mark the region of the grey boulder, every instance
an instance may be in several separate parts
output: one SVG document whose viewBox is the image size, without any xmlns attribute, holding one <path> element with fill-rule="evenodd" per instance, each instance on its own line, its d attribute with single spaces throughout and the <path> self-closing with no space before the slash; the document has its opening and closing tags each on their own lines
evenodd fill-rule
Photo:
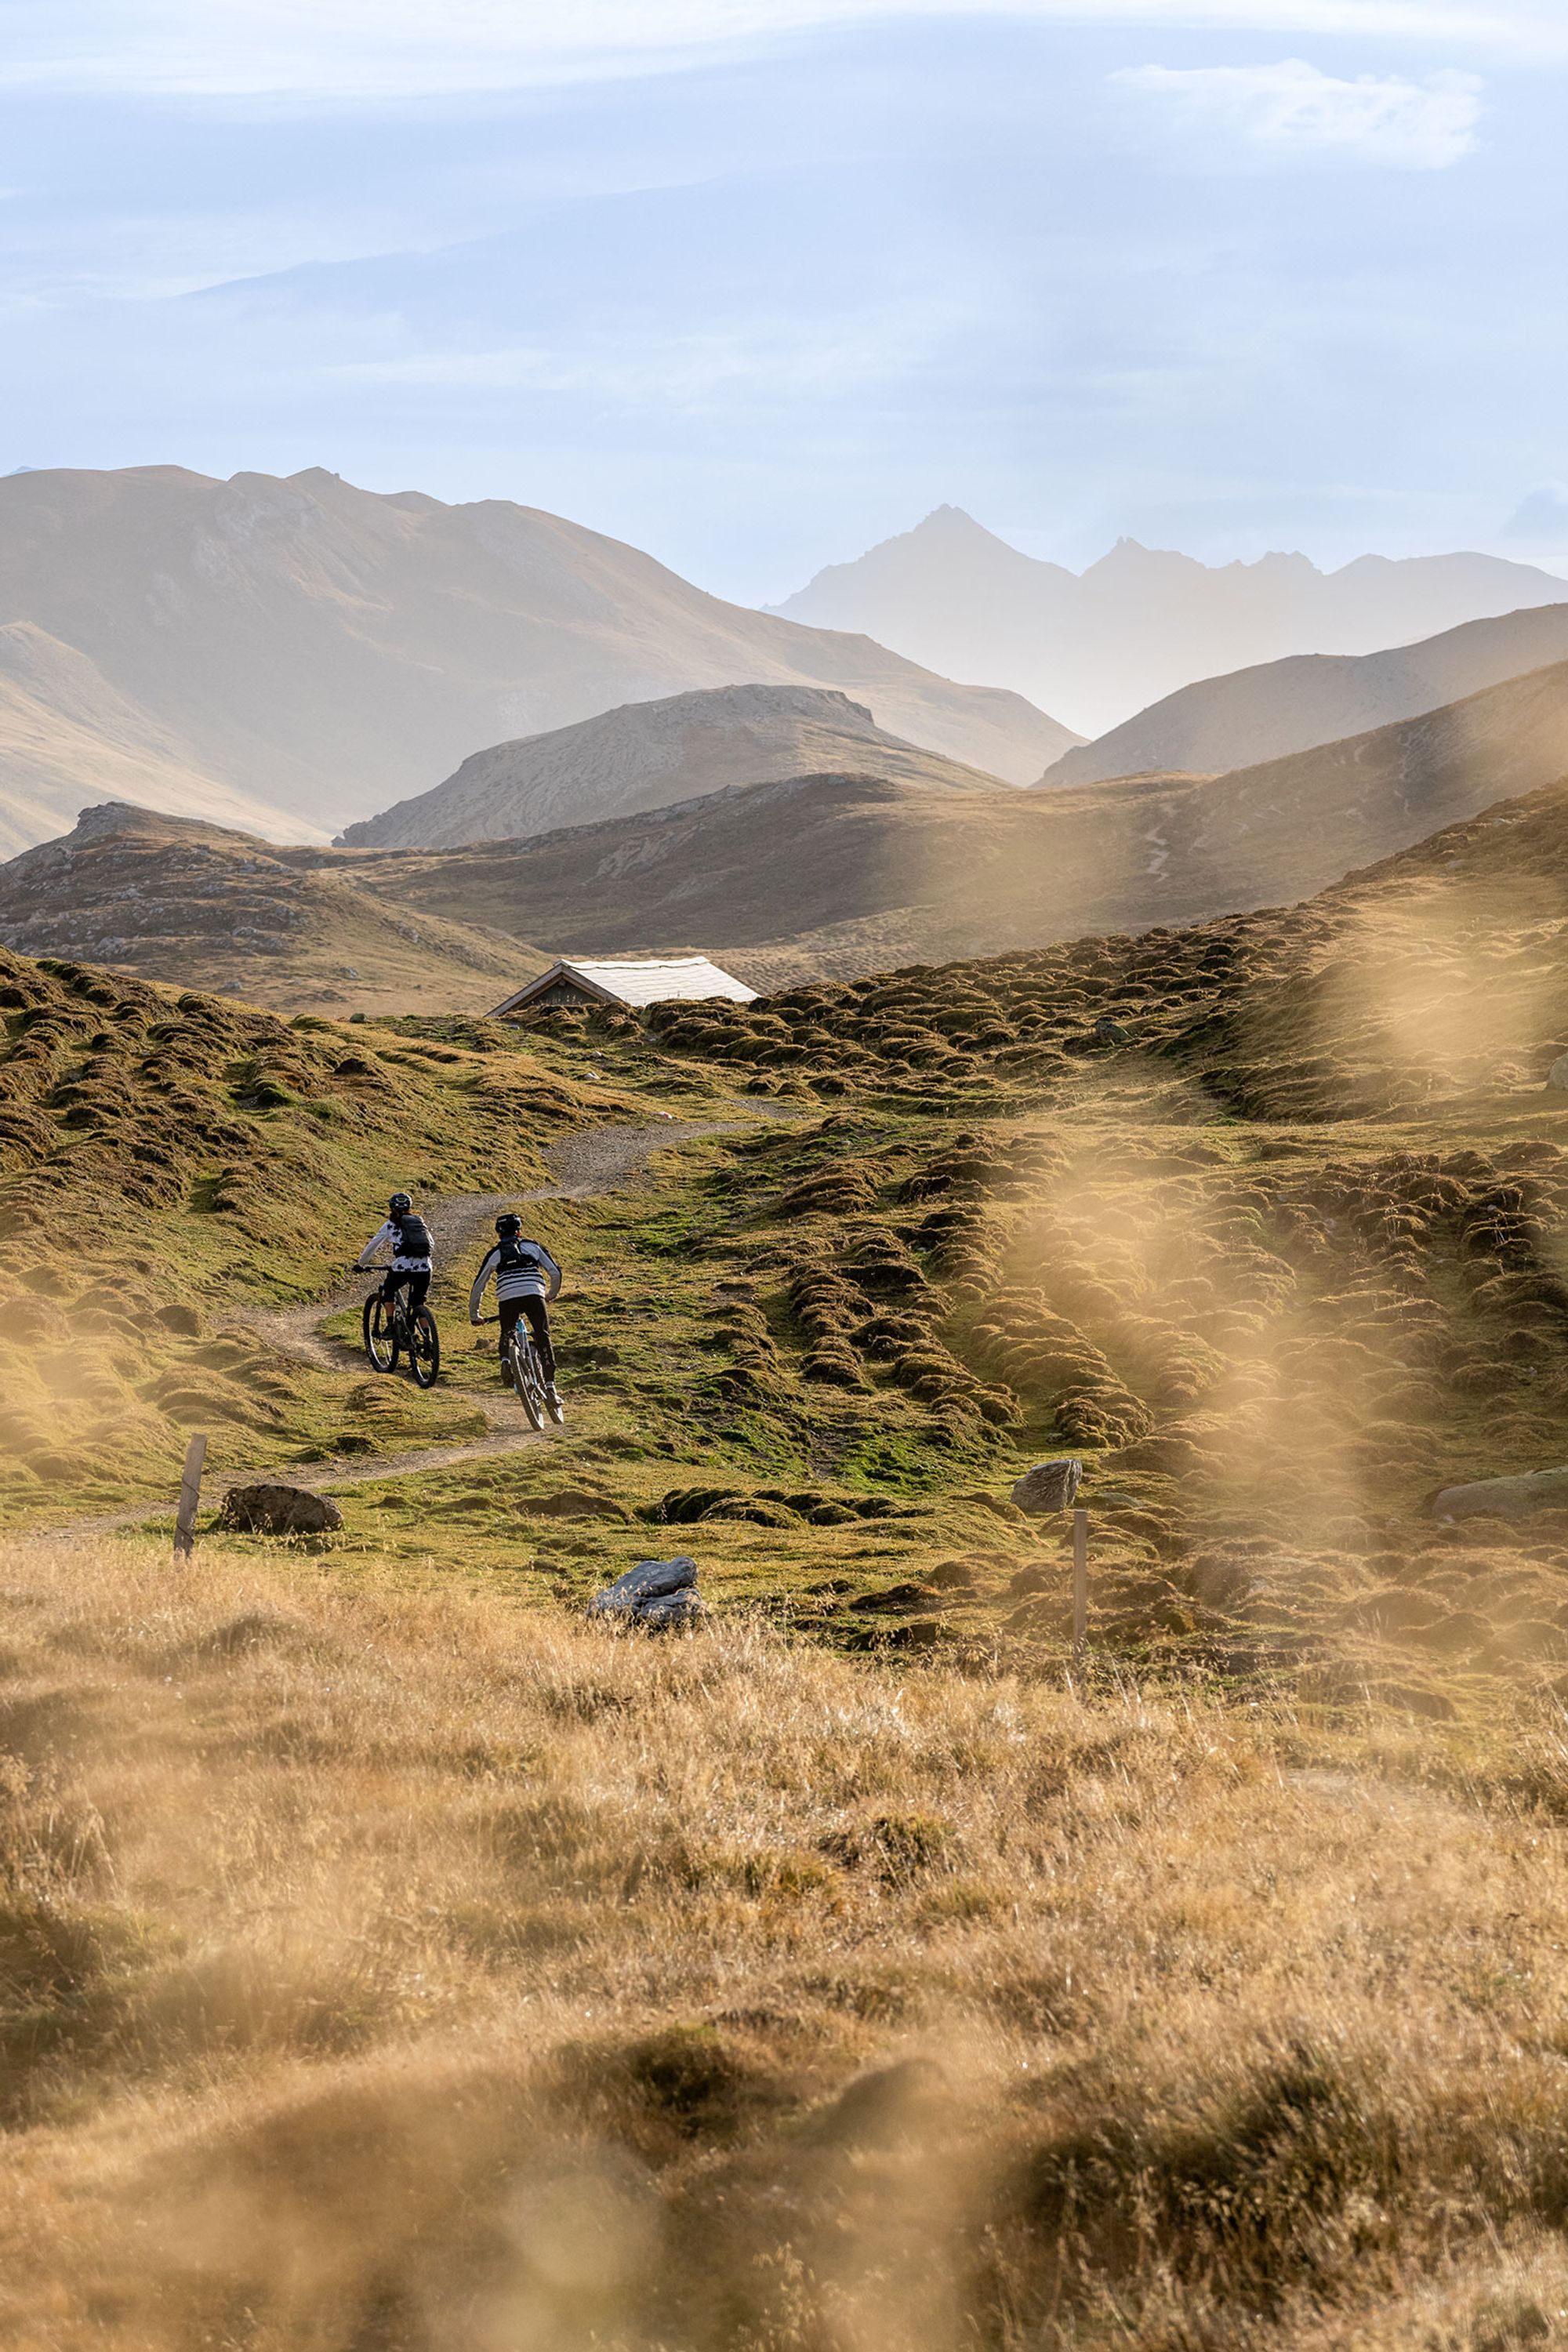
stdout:
<svg viewBox="0 0 1568 2352">
<path fill-rule="evenodd" d="M 314 1534 L 337 1530 L 343 1525 L 341 1510 L 331 1498 L 282 1484 L 259 1484 L 228 1488 L 217 1515 L 217 1527 L 230 1531 L 278 1535 Z"/>
<path fill-rule="evenodd" d="M 1549 1088 L 1568 1091 L 1568 1054 L 1564 1054 L 1555 1060 L 1549 1070 L 1545 1083 Z"/>
<path fill-rule="evenodd" d="M 703 1613 L 703 1604 L 696 1592 L 697 1569 L 694 1559 L 682 1555 L 667 1560 L 639 1561 L 588 1603 L 588 1615 L 617 1619 L 660 1631 L 693 1622 Z"/>
<path fill-rule="evenodd" d="M 694 1623 L 706 1613 L 705 1605 L 695 1590 L 685 1589 L 667 1594 L 658 1595 L 637 1605 L 635 1622 L 651 1630 L 666 1631 Z"/>
<path fill-rule="evenodd" d="M 1082 1481 L 1082 1463 L 1077 1457 L 1055 1457 L 1031 1466 L 1015 1485 L 1010 1496 L 1014 1504 L 1029 1516 L 1040 1516 L 1071 1507 Z"/>
</svg>

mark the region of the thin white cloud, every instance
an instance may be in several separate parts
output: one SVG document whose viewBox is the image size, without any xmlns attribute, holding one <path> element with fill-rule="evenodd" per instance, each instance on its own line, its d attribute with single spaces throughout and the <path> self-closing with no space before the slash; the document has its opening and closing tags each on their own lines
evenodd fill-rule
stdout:
<svg viewBox="0 0 1568 2352">
<path fill-rule="evenodd" d="M 1414 79 L 1397 76 L 1336 79 L 1299 58 L 1270 65 L 1176 69 L 1154 65 L 1122 69 L 1110 77 L 1114 83 L 1176 110 L 1177 120 L 1207 136 L 1228 133 L 1250 148 L 1284 159 L 1325 156 L 1410 170 L 1439 170 L 1460 161 L 1476 144 L 1482 84 L 1475 76 L 1449 70 Z"/>
<path fill-rule="evenodd" d="M 0 0 L 0 86 L 307 99 L 396 99 L 547 83 L 671 66 L 791 34 L 915 17 L 1237 29 L 1264 34 L 1315 34 L 1457 42 L 1484 48 L 1568 59 L 1568 24 L 1560 0 L 579 0 L 556 10 L 528 0 Z"/>
</svg>

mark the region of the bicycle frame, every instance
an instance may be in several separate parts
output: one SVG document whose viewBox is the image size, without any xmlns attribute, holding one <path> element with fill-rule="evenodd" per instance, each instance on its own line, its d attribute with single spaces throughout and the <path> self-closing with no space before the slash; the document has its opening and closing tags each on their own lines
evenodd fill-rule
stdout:
<svg viewBox="0 0 1568 2352">
<path fill-rule="evenodd" d="M 521 1317 L 512 1328 L 508 1344 L 507 1366 L 511 1383 L 528 1418 L 535 1428 L 542 1430 L 545 1414 L 559 1423 L 563 1417 L 559 1404 L 550 1402 L 546 1393 L 547 1386 L 531 1329 Z M 480 1325 L 500 1324 L 500 1315 L 478 1318 Z"/>
</svg>

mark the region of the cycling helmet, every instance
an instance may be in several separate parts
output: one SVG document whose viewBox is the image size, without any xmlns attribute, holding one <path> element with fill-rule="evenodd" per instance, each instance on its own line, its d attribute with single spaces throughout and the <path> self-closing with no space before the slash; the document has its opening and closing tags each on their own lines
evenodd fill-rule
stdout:
<svg viewBox="0 0 1568 2352">
<path fill-rule="evenodd" d="M 411 1197 L 406 1192 L 400 1191 L 394 1193 L 389 1200 L 388 1208 L 389 1214 L 395 1217 L 410 1213 L 413 1207 Z"/>
<path fill-rule="evenodd" d="M 517 1214 L 509 1213 L 499 1216 L 495 1222 L 495 1230 L 500 1236 L 514 1236 L 520 1234 L 521 1230 L 521 1220 Z"/>
</svg>

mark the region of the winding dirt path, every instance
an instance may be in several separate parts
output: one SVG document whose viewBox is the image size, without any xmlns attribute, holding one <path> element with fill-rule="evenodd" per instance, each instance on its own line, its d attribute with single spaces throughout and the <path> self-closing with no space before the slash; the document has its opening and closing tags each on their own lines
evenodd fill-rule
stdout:
<svg viewBox="0 0 1568 2352">
<path fill-rule="evenodd" d="M 669 1118 L 644 1125 L 592 1128 L 565 1138 L 549 1156 L 555 1181 L 521 1193 L 452 1195 L 429 1205 L 429 1221 L 443 1259 L 468 1255 L 483 1236 L 489 1242 L 496 1214 L 534 1200 L 587 1200 L 613 1192 L 642 1172 L 654 1153 L 670 1146 L 740 1130 L 779 1113 L 770 1112 L 710 1121 L 683 1121 Z M 452 1444 L 433 1444 L 375 1457 L 338 1456 L 301 1465 L 272 1464 L 224 1473 L 223 1488 L 258 1481 L 308 1481 L 311 1491 L 327 1492 L 493 1458 L 549 1442 L 549 1433 L 532 1431 L 509 1391 L 490 1395 L 476 1392 L 471 1397 L 489 1425 L 486 1437 Z M 321 1370 L 363 1372 L 363 1350 L 321 1331 L 322 1320 L 363 1299 L 366 1276 L 348 1276 L 323 1297 L 292 1308 L 257 1310 L 245 1319 L 281 1354 Z M 154 1505 L 81 1518 L 29 1532 L 43 1536 L 105 1533 L 173 1516 L 173 1507 Z"/>
</svg>

